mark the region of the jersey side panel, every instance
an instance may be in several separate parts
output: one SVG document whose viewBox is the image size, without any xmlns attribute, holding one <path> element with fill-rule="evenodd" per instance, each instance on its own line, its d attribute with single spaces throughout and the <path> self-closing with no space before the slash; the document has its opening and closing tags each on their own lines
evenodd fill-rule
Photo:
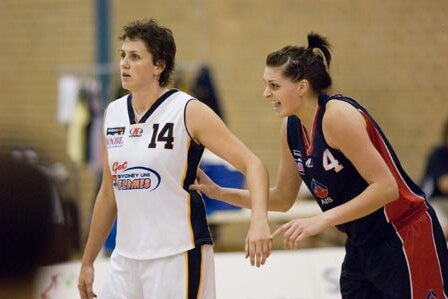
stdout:
<svg viewBox="0 0 448 299">
<path fill-rule="evenodd" d="M 417 190 L 413 183 L 410 185 L 410 180 L 401 168 L 396 157 L 387 141 L 383 137 L 381 133 L 379 132 L 371 118 L 364 112 L 360 111 L 365 120 L 366 120 L 369 136 L 372 142 L 386 163 L 389 169 L 393 175 L 398 186 L 399 192 L 399 198 L 396 200 L 386 205 L 385 210 L 386 216 L 390 222 L 403 221 L 402 217 L 407 215 L 402 215 L 402 211 L 414 211 L 420 207 L 425 206 L 425 199 L 421 191 Z"/>
</svg>

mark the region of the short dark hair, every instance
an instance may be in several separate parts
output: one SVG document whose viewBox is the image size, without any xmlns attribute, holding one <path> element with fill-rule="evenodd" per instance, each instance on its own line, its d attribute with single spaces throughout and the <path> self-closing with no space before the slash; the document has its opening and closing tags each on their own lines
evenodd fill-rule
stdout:
<svg viewBox="0 0 448 299">
<path fill-rule="evenodd" d="M 159 78 L 159 82 L 160 86 L 167 86 L 171 80 L 171 76 L 174 69 L 176 49 L 176 45 L 171 30 L 167 28 L 160 26 L 155 19 L 144 19 L 135 21 L 128 24 L 123 27 L 122 32 L 119 37 L 122 42 L 127 38 L 131 40 L 142 40 L 145 44 L 148 51 L 152 55 L 154 64 L 163 63 L 165 67 Z"/>
<path fill-rule="evenodd" d="M 38 266 L 42 265 L 51 249 L 51 240 L 54 226 L 53 219 L 53 207 L 51 183 L 47 175 L 35 166 L 31 164 L 15 160 L 8 156 L 0 155 L 0 162 L 0 283 L 18 283 L 33 278 Z"/>
<path fill-rule="evenodd" d="M 279 50 L 269 54 L 266 59 L 266 65 L 272 67 L 282 67 L 284 76 L 294 82 L 297 82 L 303 79 L 308 80 L 315 91 L 320 92 L 330 87 L 332 83 L 332 80 L 328 70 L 331 60 L 330 46 L 327 40 L 319 34 L 313 33 L 308 33 L 308 47 L 286 46 Z"/>
</svg>

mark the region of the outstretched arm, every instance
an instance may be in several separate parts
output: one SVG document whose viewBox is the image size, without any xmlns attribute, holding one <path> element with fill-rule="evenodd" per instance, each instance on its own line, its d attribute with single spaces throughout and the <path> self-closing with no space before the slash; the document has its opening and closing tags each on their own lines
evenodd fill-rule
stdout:
<svg viewBox="0 0 448 299">
<path fill-rule="evenodd" d="M 204 104 L 195 100 L 191 100 L 187 106 L 186 115 L 187 128 L 194 141 L 203 145 L 217 155 L 228 162 L 245 175 L 248 188 L 249 189 L 247 197 L 252 209 L 250 227 L 246 240 L 246 255 L 250 257 L 251 264 L 258 266 L 264 264 L 271 251 L 272 241 L 270 238 L 270 230 L 267 217 L 268 184 L 268 176 L 266 168 L 260 159 L 254 154 L 233 134 L 229 130 L 218 116 L 208 107 Z"/>
<path fill-rule="evenodd" d="M 299 175 L 292 155 L 289 150 L 286 135 L 286 120 L 282 123 L 281 134 L 281 147 L 280 160 L 275 187 L 270 188 L 269 193 L 268 210 L 273 211 L 286 211 L 292 207 L 296 199 L 300 185 L 302 181 Z M 201 170 L 198 171 L 198 182 L 190 186 L 191 189 L 200 191 L 211 198 L 220 200 L 231 204 L 237 206 L 250 209 L 252 207 L 248 189 L 243 189 L 227 188 L 223 188 L 216 184 Z"/>
</svg>

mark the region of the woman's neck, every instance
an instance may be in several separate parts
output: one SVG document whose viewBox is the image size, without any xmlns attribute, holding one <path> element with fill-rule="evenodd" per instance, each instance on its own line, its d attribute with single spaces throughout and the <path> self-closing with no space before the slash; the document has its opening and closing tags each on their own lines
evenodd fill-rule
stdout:
<svg viewBox="0 0 448 299">
<path fill-rule="evenodd" d="M 135 92 L 132 92 L 132 104 L 134 109 L 139 113 L 143 113 L 149 109 L 160 97 L 160 96 L 168 90 L 166 87 L 164 87 L 157 85 L 157 87 L 153 88 L 149 88 L 144 90 L 140 90 Z"/>
<path fill-rule="evenodd" d="M 301 110 L 296 113 L 296 115 L 301 121 L 301 122 L 305 127 L 307 131 L 311 133 L 316 113 L 317 113 L 318 106 L 318 102 L 317 98 L 305 98 L 302 105 L 300 109 Z"/>
</svg>

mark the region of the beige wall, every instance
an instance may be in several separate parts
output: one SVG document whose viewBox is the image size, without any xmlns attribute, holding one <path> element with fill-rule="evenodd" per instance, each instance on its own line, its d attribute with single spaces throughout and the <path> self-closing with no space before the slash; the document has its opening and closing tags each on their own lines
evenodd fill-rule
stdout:
<svg viewBox="0 0 448 299">
<path fill-rule="evenodd" d="M 194 60 L 207 62 L 212 66 L 231 129 L 253 149 L 266 162 L 274 177 L 278 161 L 279 121 L 272 112 L 271 105 L 262 98 L 263 84 L 261 80 L 266 54 L 286 44 L 306 45 L 306 34 L 310 31 L 319 32 L 328 37 L 334 49 L 332 71 L 336 90 L 354 98 L 366 106 L 381 125 L 395 148 L 405 168 L 413 178 L 418 178 L 423 168 L 423 160 L 431 145 L 437 142 L 442 122 L 448 115 L 448 96 L 444 96 L 448 90 L 446 83 L 448 59 L 448 22 L 445 16 L 448 10 L 448 3 L 444 1 L 348 1 L 276 1 L 264 2 L 252 0 L 207 1 L 203 0 L 183 1 L 166 1 L 140 1 L 140 5 L 130 5 L 122 1 L 114 1 L 114 29 L 117 33 L 121 25 L 135 18 L 156 17 L 164 24 L 173 29 L 178 46 L 178 62 Z"/>
<path fill-rule="evenodd" d="M 279 127 L 281 121 L 274 116 L 271 105 L 262 98 L 263 83 L 261 78 L 266 54 L 286 44 L 306 45 L 306 34 L 311 30 L 327 36 L 334 49 L 332 71 L 336 90 L 356 99 L 366 107 L 381 125 L 411 177 L 418 178 L 421 174 L 425 158 L 431 146 L 438 141 L 443 120 L 448 116 L 448 85 L 445 81 L 448 76 L 448 2 L 440 0 L 422 1 L 418 0 L 374 1 L 329 0 L 297 1 L 215 0 L 135 1 L 111 0 L 112 58 L 117 62 L 118 42 L 116 38 L 122 25 L 137 18 L 153 17 L 173 30 L 178 46 L 177 62 L 202 61 L 211 65 L 230 128 L 266 162 L 274 180 L 278 161 Z M 36 146 L 44 162 L 62 161 L 68 165 L 66 153 L 66 129 L 56 121 L 58 65 L 89 65 L 95 60 L 95 20 L 94 1 L 52 0 L 41 1 L 27 0 L 1 0 L 0 5 L 0 76 L 2 91 L 0 95 L 0 142 L 4 151 L 14 144 Z M 81 164 L 77 169 L 80 180 L 81 193 L 73 190 L 73 183 L 67 187 L 80 196 L 84 216 L 90 208 L 96 183 L 95 176 Z"/>
</svg>

